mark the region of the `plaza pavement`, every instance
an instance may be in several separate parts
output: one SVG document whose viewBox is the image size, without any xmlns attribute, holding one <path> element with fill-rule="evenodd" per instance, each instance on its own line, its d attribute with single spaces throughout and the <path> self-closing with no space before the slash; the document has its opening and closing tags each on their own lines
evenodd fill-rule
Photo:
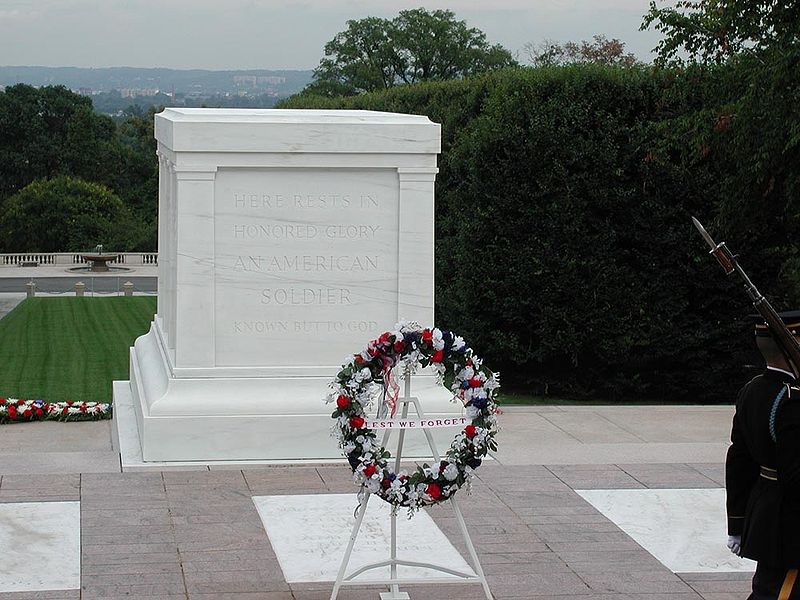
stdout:
<svg viewBox="0 0 800 600">
<path fill-rule="evenodd" d="M 723 486 L 723 463 L 732 407 L 594 406 L 537 407 L 505 407 L 498 458 L 481 466 L 471 495 L 460 492 L 460 504 L 496 599 L 565 599 L 728 600 L 746 598 L 750 576 L 747 572 L 674 573 L 579 495 L 575 490 L 618 489 L 718 489 Z M 297 465 L 169 471 L 152 473 L 120 473 L 118 456 L 112 452 L 109 421 L 93 423 L 34 423 L 0 426 L 0 503 L 80 501 L 80 590 L 0 593 L 0 600 L 146 598 L 244 600 L 320 600 L 329 598 L 332 582 L 287 583 L 251 497 L 270 495 L 354 493 L 349 470 L 343 464 Z M 483 598 L 478 585 L 405 586 L 414 599 Z M 450 509 L 444 505 L 427 511 L 463 556 L 467 556 Z M 342 590 L 340 599 L 376 599 L 381 588 Z M 720 546 L 725 542 L 725 518 L 722 510 L 714 516 Z"/>
</svg>

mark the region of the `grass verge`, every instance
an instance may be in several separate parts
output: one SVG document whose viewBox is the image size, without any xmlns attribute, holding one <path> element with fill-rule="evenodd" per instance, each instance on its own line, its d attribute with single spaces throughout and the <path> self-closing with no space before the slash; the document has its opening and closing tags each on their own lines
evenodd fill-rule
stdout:
<svg viewBox="0 0 800 600">
<path fill-rule="evenodd" d="M 82 401 L 110 402 L 112 397 L 112 380 L 128 379 L 129 348 L 137 337 L 147 332 L 156 309 L 156 298 L 148 296 L 95 298 L 89 297 L 35 298 L 26 299 L 0 321 L 0 396 L 17 398 L 40 399 L 50 402 L 69 400 Z"/>
</svg>

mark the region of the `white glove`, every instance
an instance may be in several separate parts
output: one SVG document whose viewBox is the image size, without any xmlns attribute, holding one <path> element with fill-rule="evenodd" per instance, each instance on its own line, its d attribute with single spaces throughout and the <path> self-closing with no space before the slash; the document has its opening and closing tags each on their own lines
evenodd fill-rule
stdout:
<svg viewBox="0 0 800 600">
<path fill-rule="evenodd" d="M 733 536 L 728 536 L 727 546 L 730 551 L 734 554 L 738 556 L 741 550 L 741 535 L 737 535 Z"/>
</svg>

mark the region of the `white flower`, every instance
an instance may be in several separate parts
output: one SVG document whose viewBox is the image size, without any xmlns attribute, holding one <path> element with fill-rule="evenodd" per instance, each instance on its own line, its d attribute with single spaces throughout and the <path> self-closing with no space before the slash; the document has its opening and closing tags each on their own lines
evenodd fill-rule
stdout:
<svg viewBox="0 0 800 600">
<path fill-rule="evenodd" d="M 460 336 L 455 336 L 454 339 L 452 348 L 455 350 L 459 350 L 463 348 L 465 346 L 465 342 L 463 338 Z"/>
<path fill-rule="evenodd" d="M 379 480 L 372 478 L 374 479 L 367 479 L 364 483 L 367 490 L 371 493 L 376 493 L 381 489 L 381 484 Z"/>
<path fill-rule="evenodd" d="M 444 350 L 444 342 L 441 330 L 438 328 L 434 328 L 432 331 L 432 343 L 435 350 Z"/>
<path fill-rule="evenodd" d="M 491 377 L 485 382 L 484 387 L 488 390 L 494 390 L 500 388 L 499 373 L 493 373 Z"/>
<path fill-rule="evenodd" d="M 420 324 L 414 321 L 404 320 L 400 320 L 393 328 L 403 332 L 419 332 L 423 329 Z"/>
<path fill-rule="evenodd" d="M 449 481 L 453 481 L 457 479 L 458 475 L 458 469 L 456 465 L 452 463 L 449 463 L 443 472 L 444 477 Z"/>
<path fill-rule="evenodd" d="M 474 419 L 480 415 L 480 410 L 474 406 L 470 405 L 465 408 L 465 416 L 470 419 Z"/>
</svg>

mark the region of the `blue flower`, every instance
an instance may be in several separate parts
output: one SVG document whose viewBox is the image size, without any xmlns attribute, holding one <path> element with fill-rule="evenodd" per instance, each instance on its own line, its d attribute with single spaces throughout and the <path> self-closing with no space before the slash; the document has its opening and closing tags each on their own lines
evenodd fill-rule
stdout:
<svg viewBox="0 0 800 600">
<path fill-rule="evenodd" d="M 468 389 L 470 388 L 470 384 L 468 380 L 464 380 L 463 382 L 462 380 L 461 387 L 463 389 Z"/>
<path fill-rule="evenodd" d="M 447 330 L 442 330 L 442 336 L 444 343 L 444 349 L 446 350 L 450 349 L 454 341 L 454 337 L 451 331 Z"/>
<path fill-rule="evenodd" d="M 488 401 L 488 397 L 472 397 L 471 404 L 475 407 L 482 410 L 487 406 Z"/>
</svg>

